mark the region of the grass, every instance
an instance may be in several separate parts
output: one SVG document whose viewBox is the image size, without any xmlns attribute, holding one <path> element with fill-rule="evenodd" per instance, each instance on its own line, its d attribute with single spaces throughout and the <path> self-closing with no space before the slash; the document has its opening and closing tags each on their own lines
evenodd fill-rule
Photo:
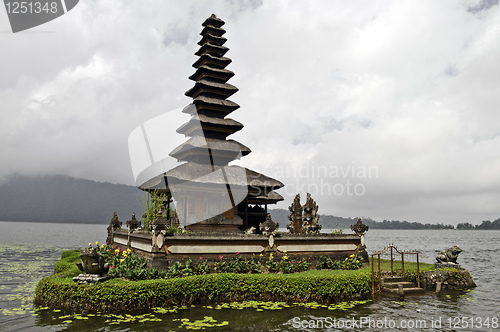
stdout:
<svg viewBox="0 0 500 332">
<path fill-rule="evenodd" d="M 434 271 L 435 269 L 433 264 L 419 262 L 419 271 L 421 272 L 430 271 Z M 391 271 L 391 261 L 388 259 L 380 259 L 380 266 L 382 271 Z M 405 271 L 417 271 L 417 262 L 405 262 L 404 265 Z M 393 270 L 396 272 L 402 271 L 402 262 L 399 260 L 393 260 Z M 376 257 L 374 260 L 375 270 L 378 271 L 378 260 Z M 369 263 L 371 264 L 371 258 Z M 371 266 L 370 267 L 370 273 L 371 271 Z"/>
</svg>

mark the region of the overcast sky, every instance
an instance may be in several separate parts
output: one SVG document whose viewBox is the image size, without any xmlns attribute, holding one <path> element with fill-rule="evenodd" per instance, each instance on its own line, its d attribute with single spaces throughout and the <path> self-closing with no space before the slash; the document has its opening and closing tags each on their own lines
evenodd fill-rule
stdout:
<svg viewBox="0 0 500 332">
<path fill-rule="evenodd" d="M 253 152 L 238 163 L 279 180 L 286 185 L 280 192 L 286 199 L 277 206 L 286 209 L 298 191 L 305 201 L 306 192 L 310 191 L 320 206 L 320 213 L 348 217 L 367 216 L 377 220 L 394 219 L 435 223 L 479 222 L 500 217 L 500 8 L 496 1 L 475 0 L 425 1 L 120 1 L 84 0 L 65 15 L 38 27 L 13 35 L 4 9 L 0 7 L 0 180 L 12 174 L 62 174 L 94 180 L 135 185 L 128 153 L 128 136 L 138 125 L 152 118 L 187 105 L 191 100 L 183 94 L 194 85 L 187 77 L 193 74 L 202 22 L 213 13 L 225 21 L 228 55 L 233 61 L 227 68 L 237 73 L 229 82 L 241 90 L 230 98 L 242 107 L 229 116 L 244 124 L 245 128 L 231 137 L 251 148 Z M 164 141 L 169 151 L 177 146 Z M 179 113 L 187 121 L 189 116 Z"/>
</svg>

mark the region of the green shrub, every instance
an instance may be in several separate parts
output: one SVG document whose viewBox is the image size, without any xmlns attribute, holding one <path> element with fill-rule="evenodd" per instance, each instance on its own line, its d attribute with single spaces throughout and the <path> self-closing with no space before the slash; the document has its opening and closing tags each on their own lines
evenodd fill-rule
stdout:
<svg viewBox="0 0 500 332">
<path fill-rule="evenodd" d="M 353 254 L 343 260 L 333 261 L 330 257 L 320 256 L 319 260 L 318 269 L 344 270 L 355 270 L 360 268 L 363 264 L 363 258 L 356 254 Z"/>
<path fill-rule="evenodd" d="M 221 273 L 198 275 L 179 278 L 132 281 L 120 279 L 113 279 L 92 285 L 74 283 L 71 278 L 61 277 L 65 271 L 53 276 L 42 279 L 37 286 L 34 299 L 37 304 L 76 311 L 107 311 L 140 310 L 160 306 L 181 305 L 197 303 L 243 301 L 251 300 L 295 302 L 310 302 L 314 301 L 328 303 L 365 297 L 371 292 L 371 275 L 367 268 L 355 271 L 309 271 L 291 274 L 249 274 Z"/>
<path fill-rule="evenodd" d="M 82 273 L 75 264 L 81 262 L 80 255 L 80 250 L 70 250 L 68 251 L 64 251 L 61 256 L 61 259 L 55 263 L 54 268 L 54 274 L 58 274 L 62 277 L 67 276 L 72 277 Z"/>
</svg>

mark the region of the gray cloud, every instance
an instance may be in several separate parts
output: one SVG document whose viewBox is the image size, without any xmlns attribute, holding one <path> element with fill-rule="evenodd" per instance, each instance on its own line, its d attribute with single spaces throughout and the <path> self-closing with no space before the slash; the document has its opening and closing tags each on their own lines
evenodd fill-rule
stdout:
<svg viewBox="0 0 500 332">
<path fill-rule="evenodd" d="M 234 61 L 228 68 L 237 74 L 230 82 L 241 90 L 230 99 L 243 106 L 231 116 L 246 126 L 233 136 L 254 151 L 242 161 L 245 166 L 275 177 L 287 185 L 281 192 L 286 200 L 278 206 L 286 209 L 295 193 L 311 191 L 321 207 L 319 212 L 347 216 L 363 216 L 452 223 L 499 218 L 497 205 L 500 195 L 499 81 L 499 5 L 485 1 L 395 1 L 389 2 L 277 1 L 179 1 L 127 2 L 94 0 L 82 2 L 69 13 L 36 29 L 54 33 L 0 34 L 2 73 L 0 80 L 1 117 L 0 132 L 0 178 L 13 173 L 30 174 L 64 174 L 97 180 L 133 184 L 134 180 L 128 158 L 127 139 L 131 131 L 142 123 L 165 112 L 185 106 L 191 101 L 183 93 L 194 84 L 186 78 L 194 72 L 192 66 L 203 19 L 214 13 L 226 21 L 228 56 Z M 377 170 L 377 175 L 364 176 L 347 168 Z M 349 183 L 352 190 L 364 188 L 363 195 L 348 195 Z M 6 20 L 1 20 L 1 31 L 9 30 Z M 325 167 L 332 172 L 320 174 Z"/>
</svg>

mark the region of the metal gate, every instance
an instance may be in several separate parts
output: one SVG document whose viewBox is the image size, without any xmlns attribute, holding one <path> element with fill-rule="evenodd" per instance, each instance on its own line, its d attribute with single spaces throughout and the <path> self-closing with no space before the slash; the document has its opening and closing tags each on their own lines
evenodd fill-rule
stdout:
<svg viewBox="0 0 500 332">
<path fill-rule="evenodd" d="M 407 264 L 406 270 L 416 270 L 416 275 L 417 287 L 420 287 L 419 253 L 415 250 L 409 251 L 399 250 L 394 244 L 390 244 L 381 251 L 376 251 L 371 254 L 372 276 L 372 295 L 381 291 L 381 280 L 382 276 L 401 276 L 405 277 L 405 263 Z"/>
</svg>

